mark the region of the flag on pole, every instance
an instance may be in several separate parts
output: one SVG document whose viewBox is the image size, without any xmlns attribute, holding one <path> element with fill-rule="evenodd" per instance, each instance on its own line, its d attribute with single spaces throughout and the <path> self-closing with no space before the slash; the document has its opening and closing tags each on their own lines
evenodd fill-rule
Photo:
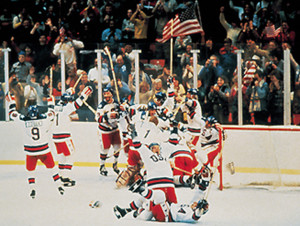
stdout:
<svg viewBox="0 0 300 226">
<path fill-rule="evenodd" d="M 179 15 L 178 14 L 173 18 L 169 21 L 167 23 L 164 27 L 163 32 L 163 38 L 160 39 L 156 39 L 156 41 L 163 43 L 170 39 L 172 35 L 171 33 L 173 33 L 173 37 L 176 37 L 182 35 L 188 35 L 202 32 L 203 31 L 202 27 L 199 23 L 195 13 L 195 4 L 192 4 L 191 6 L 184 11 Z"/>
</svg>

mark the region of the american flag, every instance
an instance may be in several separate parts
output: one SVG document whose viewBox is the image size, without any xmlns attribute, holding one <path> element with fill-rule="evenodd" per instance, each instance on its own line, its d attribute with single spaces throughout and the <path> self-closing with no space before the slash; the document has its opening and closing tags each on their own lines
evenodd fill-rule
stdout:
<svg viewBox="0 0 300 226">
<path fill-rule="evenodd" d="M 164 27 L 163 32 L 163 38 L 161 39 L 156 39 L 156 41 L 163 43 L 170 39 L 172 35 L 172 31 L 173 33 L 173 37 L 176 37 L 182 35 L 188 35 L 202 32 L 203 30 L 197 19 L 195 12 L 195 4 L 194 4 L 188 8 L 179 15 L 178 14 L 173 18 L 169 21 L 167 23 Z M 172 30 L 172 24 L 173 26 L 173 31 Z"/>
</svg>

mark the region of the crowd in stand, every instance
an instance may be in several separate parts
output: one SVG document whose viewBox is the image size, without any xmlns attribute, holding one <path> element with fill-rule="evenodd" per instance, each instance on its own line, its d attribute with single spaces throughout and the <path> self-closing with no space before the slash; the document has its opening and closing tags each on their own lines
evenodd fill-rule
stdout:
<svg viewBox="0 0 300 226">
<path fill-rule="evenodd" d="M 197 71 L 198 79 L 197 83 L 198 95 L 204 116 L 214 115 L 222 124 L 238 124 L 237 91 L 237 50 L 242 48 L 243 68 L 243 124 L 283 125 L 283 50 L 290 49 L 291 68 L 292 112 L 295 117 L 300 114 L 300 71 L 296 51 L 296 21 L 300 13 L 296 6 L 297 2 L 292 0 L 263 1 L 253 0 L 236 1 L 230 0 L 225 1 L 211 9 L 219 15 L 213 21 L 221 26 L 219 33 L 225 39 L 221 42 L 210 35 L 209 22 L 202 17 L 204 32 L 197 34 L 174 37 L 174 63 L 170 66 L 170 42 L 160 43 L 155 40 L 162 37 L 163 27 L 175 15 L 185 11 L 192 4 L 196 2 L 192 0 L 143 0 L 139 1 L 93 0 L 84 1 L 80 0 L 69 1 L 63 0 L 31 0 L 22 7 L 22 1 L 4 1 L 0 14 L 1 49 L 10 48 L 9 58 L 10 62 L 9 88 L 17 100 L 17 110 L 23 113 L 30 104 L 36 104 L 42 109 L 47 109 L 46 98 L 51 94 L 59 99 L 61 92 L 61 69 L 60 50 L 65 52 L 66 88 L 74 86 L 79 76 L 81 78 L 75 90 L 75 96 L 79 96 L 82 90 L 89 85 L 96 91 L 86 102 L 95 109 L 98 105 L 97 92 L 97 59 L 93 50 L 108 47 L 112 54 L 113 65 L 121 98 L 134 99 L 136 87 L 133 49 L 141 49 L 139 69 L 140 82 L 139 87 L 140 92 L 139 99 L 142 104 L 147 103 L 152 100 L 156 92 L 166 92 L 168 77 L 172 71 L 175 81 L 176 97 L 179 102 L 184 97 L 187 89 L 193 87 L 194 70 L 192 49 L 199 49 Z M 114 87 L 111 67 L 107 55 L 102 54 L 102 87 Z M 0 120 L 4 120 L 4 53 L 0 51 L 0 113 Z M 94 121 L 93 112 L 83 106 L 77 113 L 80 121 Z M 196 15 L 203 14 L 204 9 L 197 2 Z M 151 64 L 151 59 L 160 59 L 160 64 Z M 91 50 L 82 55 L 79 50 Z M 53 73 L 53 81 L 50 81 L 50 73 Z M 300 124 L 296 119 L 293 124 Z"/>
</svg>

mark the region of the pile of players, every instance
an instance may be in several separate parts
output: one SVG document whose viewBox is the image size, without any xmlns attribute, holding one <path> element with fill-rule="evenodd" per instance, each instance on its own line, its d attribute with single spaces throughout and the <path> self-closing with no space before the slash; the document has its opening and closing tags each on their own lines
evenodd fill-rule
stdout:
<svg viewBox="0 0 300 226">
<path fill-rule="evenodd" d="M 114 212 L 118 219 L 133 211 L 133 216 L 143 220 L 174 221 L 195 222 L 208 211 L 208 204 L 205 198 L 205 193 L 212 177 L 212 172 L 210 168 L 214 166 L 214 160 L 220 161 L 224 135 L 221 125 L 217 123 L 214 117 L 203 118 L 200 104 L 197 99 L 197 89 L 189 89 L 185 98 L 180 102 L 176 102 L 172 79 L 171 76 L 168 80 L 168 88 L 167 93 L 160 92 L 155 94 L 155 100 L 147 105 L 131 105 L 126 101 L 121 102 L 112 90 L 104 89 L 103 95 L 104 99 L 98 106 L 96 117 L 103 147 L 100 152 L 100 175 L 107 176 L 108 172 L 105 167 L 106 158 L 114 157 L 113 169 L 118 175 L 116 182 L 117 187 L 128 186 L 130 191 L 140 194 L 139 198 L 131 202 L 127 208 L 114 207 Z M 188 204 L 177 204 L 175 186 L 182 186 L 194 188 L 194 196 Z M 127 169 L 121 172 L 118 168 L 118 158 L 122 146 L 126 154 L 128 165 Z M 178 113 L 183 113 L 187 123 L 178 122 Z M 109 150 L 113 148 L 113 156 L 108 156 Z"/>
</svg>

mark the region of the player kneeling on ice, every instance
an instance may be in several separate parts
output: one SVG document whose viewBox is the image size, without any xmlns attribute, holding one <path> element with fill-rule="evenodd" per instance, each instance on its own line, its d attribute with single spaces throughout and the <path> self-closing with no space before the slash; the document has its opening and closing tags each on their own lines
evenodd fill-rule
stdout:
<svg viewBox="0 0 300 226">
<path fill-rule="evenodd" d="M 93 91 L 92 87 L 89 86 L 84 88 L 79 97 L 74 101 L 74 89 L 71 88 L 67 90 L 67 92 L 62 94 L 60 100 L 54 108 L 55 114 L 55 118 L 53 132 L 53 139 L 59 158 L 58 166 L 60 171 L 61 181 L 64 186 L 75 186 L 75 181 L 71 179 L 68 174 L 72 169 L 73 165 L 73 154 L 75 150 L 74 144 L 71 135 L 71 122 L 70 115 L 82 106 L 89 96 Z"/>
<path fill-rule="evenodd" d="M 24 139 L 24 150 L 26 154 L 26 167 L 28 174 L 28 180 L 31 190 L 30 196 L 34 199 L 36 195 L 35 176 L 35 170 L 37 165 L 37 161 L 40 160 L 48 169 L 52 171 L 53 179 L 58 188 L 60 194 L 64 195 L 64 189 L 60 185 L 59 180 L 60 176 L 54 169 L 55 164 L 51 152 L 49 148 L 49 136 L 50 128 L 53 123 L 55 115 L 51 108 L 44 114 L 40 114 L 36 105 L 30 105 L 27 111 L 27 115 L 20 114 L 16 110 L 16 105 L 14 97 L 8 92 L 6 99 L 9 104 L 9 115 L 12 120 L 22 125 L 24 132 L 23 141 Z M 54 103 L 49 103 L 48 101 L 48 105 L 54 105 Z"/>
<path fill-rule="evenodd" d="M 133 216 L 141 220 L 148 220 L 148 221 L 153 219 L 160 222 L 180 222 L 193 223 L 198 221 L 202 215 L 204 215 L 208 210 L 208 202 L 204 199 L 199 200 L 190 204 L 181 204 L 169 203 L 166 199 L 166 195 L 163 191 L 159 190 L 154 190 L 146 187 L 145 184 L 146 182 L 139 178 L 129 189 L 131 191 L 140 194 L 141 197 L 140 202 L 143 202 L 143 206 L 138 209 L 134 212 Z M 118 206 L 114 206 L 114 212 L 117 218 L 119 219 L 123 217 L 128 213 L 132 211 L 132 208 L 122 208 Z M 144 201 L 145 198 L 148 201 Z"/>
</svg>

